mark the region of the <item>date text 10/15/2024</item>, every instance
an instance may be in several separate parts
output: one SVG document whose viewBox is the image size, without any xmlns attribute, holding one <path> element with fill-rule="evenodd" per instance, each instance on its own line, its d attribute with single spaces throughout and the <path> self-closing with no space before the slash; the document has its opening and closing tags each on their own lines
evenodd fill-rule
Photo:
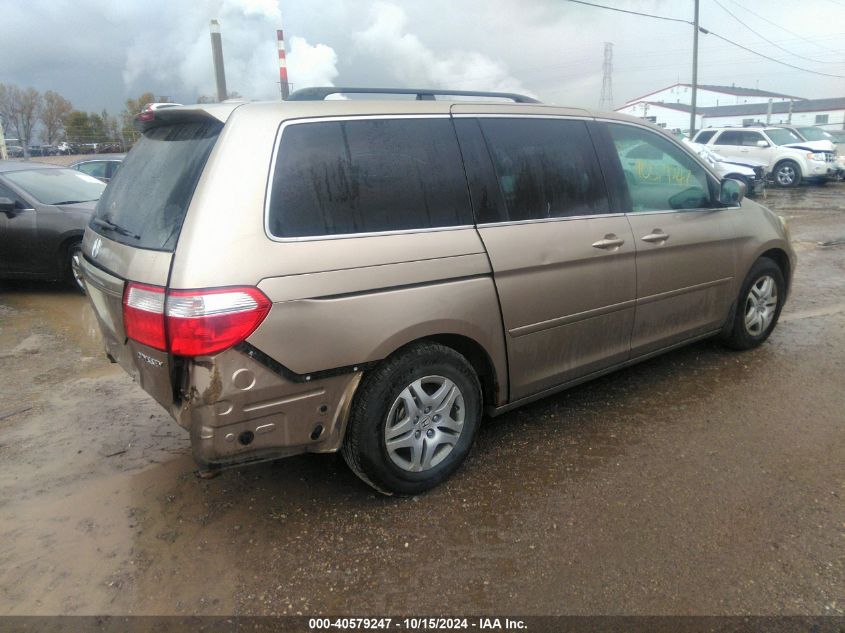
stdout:
<svg viewBox="0 0 845 633">
<path fill-rule="evenodd" d="M 385 630 L 394 629 L 414 631 L 425 630 L 525 630 L 527 626 L 523 620 L 517 619 L 488 617 L 476 618 L 439 618 L 435 617 L 375 618 L 362 618 L 349 617 L 345 618 L 309 618 L 308 626 L 311 631 L 336 629 L 334 630 Z"/>
</svg>

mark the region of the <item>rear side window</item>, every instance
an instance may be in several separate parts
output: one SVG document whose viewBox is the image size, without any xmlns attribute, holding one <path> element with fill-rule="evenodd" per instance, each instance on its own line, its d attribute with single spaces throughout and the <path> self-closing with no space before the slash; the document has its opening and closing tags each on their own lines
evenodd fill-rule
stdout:
<svg viewBox="0 0 845 633">
<path fill-rule="evenodd" d="M 702 144 L 706 144 L 714 135 L 716 131 L 701 131 L 695 136 L 694 142 Z"/>
<path fill-rule="evenodd" d="M 714 145 L 752 146 L 756 146 L 757 142 L 765 140 L 761 134 L 756 132 L 740 131 L 725 131 L 715 140 Z"/>
<path fill-rule="evenodd" d="M 400 119 L 389 119 L 314 122 L 289 125 L 283 131 L 273 177 L 268 212 L 268 230 L 275 237 L 316 237 L 347 234 L 421 229 L 469 225 L 473 223 L 466 181 L 452 124 L 447 118 Z"/>
<path fill-rule="evenodd" d="M 505 201 L 509 221 L 533 220 L 604 213 L 609 211 L 607 196 L 595 151 L 584 121 L 519 118 L 484 119 L 480 121 L 498 178 L 500 188 Z"/>
<path fill-rule="evenodd" d="M 125 244 L 148 249 L 173 251 L 194 190 L 210 153 L 222 127 L 222 122 L 205 120 L 160 126 L 147 131 L 126 157 L 119 172 L 111 181 L 100 201 L 91 225 L 94 230 Z"/>
</svg>

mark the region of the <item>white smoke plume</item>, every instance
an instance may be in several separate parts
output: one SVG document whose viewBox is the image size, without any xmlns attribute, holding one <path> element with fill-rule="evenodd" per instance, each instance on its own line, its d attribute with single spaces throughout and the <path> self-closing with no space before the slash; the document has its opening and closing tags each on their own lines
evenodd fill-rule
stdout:
<svg viewBox="0 0 845 633">
<path fill-rule="evenodd" d="M 127 50 L 123 79 L 129 92 L 147 89 L 151 83 L 183 99 L 193 99 L 201 95 L 215 95 L 215 86 L 210 44 L 209 25 L 210 19 L 218 19 L 221 28 L 227 89 L 249 99 L 277 99 L 279 95 L 279 72 L 275 29 L 282 28 L 282 17 L 276 0 L 205 0 L 201 2 L 182 1 L 169 3 L 165 20 L 139 14 L 135 25 L 145 25 L 142 30 L 135 29 Z M 315 85 L 331 85 L 337 74 L 337 55 L 331 47 L 320 43 L 313 45 L 301 37 L 292 37 L 287 43 L 287 60 L 289 80 L 295 89 Z"/>
<path fill-rule="evenodd" d="M 309 86 L 332 86 L 338 74 L 337 65 L 338 57 L 333 48 L 323 44 L 310 45 L 303 37 L 294 36 L 290 40 L 287 56 L 290 83 L 293 90 Z"/>
<path fill-rule="evenodd" d="M 518 80 L 511 75 L 503 64 L 479 52 L 459 50 L 441 53 L 428 46 L 415 35 L 407 30 L 409 19 L 407 13 L 399 6 L 385 2 L 375 4 L 371 13 L 372 20 L 368 26 L 354 35 L 354 39 L 360 50 L 382 59 L 387 68 L 399 84 L 445 88 L 516 92 L 534 96 Z"/>
</svg>

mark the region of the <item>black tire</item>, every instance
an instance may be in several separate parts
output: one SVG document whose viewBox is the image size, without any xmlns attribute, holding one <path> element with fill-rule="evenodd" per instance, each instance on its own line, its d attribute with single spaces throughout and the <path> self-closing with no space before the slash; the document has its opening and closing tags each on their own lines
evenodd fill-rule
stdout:
<svg viewBox="0 0 845 633">
<path fill-rule="evenodd" d="M 474 369 L 464 357 L 452 349 L 439 344 L 427 342 L 412 345 L 391 356 L 375 369 L 365 375 L 353 401 L 346 433 L 341 453 L 352 471 L 368 484 L 385 494 L 415 495 L 426 491 L 448 479 L 460 466 L 471 449 L 482 415 L 482 400 L 480 383 Z M 457 387 L 463 400 L 463 425 L 456 441 L 439 463 L 426 470 L 412 472 L 395 464 L 386 447 L 385 431 L 389 415 L 400 394 L 415 381 L 427 376 L 445 377 Z M 440 433 L 440 428 L 434 429 L 429 428 L 428 433 Z"/>
<path fill-rule="evenodd" d="M 63 257 L 64 279 L 70 286 L 83 294 L 86 293 L 84 284 L 81 277 L 81 272 L 79 265 L 82 255 L 82 246 L 81 241 L 70 242 L 66 249 Z"/>
<path fill-rule="evenodd" d="M 762 257 L 755 262 L 744 281 L 737 299 L 734 317 L 732 322 L 726 330 L 723 340 L 728 347 L 738 350 L 747 350 L 759 346 L 769 337 L 776 325 L 785 300 L 786 287 L 782 271 L 774 261 L 766 257 Z M 752 331 L 747 324 L 747 317 L 754 314 L 754 299 L 751 295 L 752 288 L 767 278 L 773 279 L 777 294 L 771 320 L 765 327 L 761 327 L 760 331 Z"/>
<path fill-rule="evenodd" d="M 800 167 L 795 161 L 789 160 L 784 160 L 776 165 L 772 173 L 774 184 L 779 187 L 786 188 L 790 188 L 797 187 L 801 182 L 803 177 Z"/>
</svg>

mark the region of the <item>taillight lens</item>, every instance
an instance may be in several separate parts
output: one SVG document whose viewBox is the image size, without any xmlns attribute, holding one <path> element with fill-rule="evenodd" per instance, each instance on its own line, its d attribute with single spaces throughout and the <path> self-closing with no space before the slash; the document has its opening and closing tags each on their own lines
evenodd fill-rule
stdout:
<svg viewBox="0 0 845 633">
<path fill-rule="evenodd" d="M 124 319 L 127 336 L 139 342 L 181 356 L 196 356 L 213 354 L 228 348 L 246 339 L 260 324 L 270 310 L 271 303 L 265 295 L 255 288 L 239 287 L 202 290 L 173 290 L 166 293 L 163 288 L 129 283 L 124 300 Z"/>
<path fill-rule="evenodd" d="M 166 321 L 170 352 L 176 355 L 191 356 L 212 354 L 232 346 L 244 340 L 254 331 L 267 315 L 271 304 L 265 295 L 255 288 L 244 287 L 207 290 L 176 290 L 168 292 L 166 306 Z"/>
<path fill-rule="evenodd" d="M 124 307 L 124 326 L 127 337 L 154 348 L 161 350 L 167 350 L 164 322 L 165 290 L 160 287 L 131 283 L 126 288 L 123 301 Z"/>
</svg>

